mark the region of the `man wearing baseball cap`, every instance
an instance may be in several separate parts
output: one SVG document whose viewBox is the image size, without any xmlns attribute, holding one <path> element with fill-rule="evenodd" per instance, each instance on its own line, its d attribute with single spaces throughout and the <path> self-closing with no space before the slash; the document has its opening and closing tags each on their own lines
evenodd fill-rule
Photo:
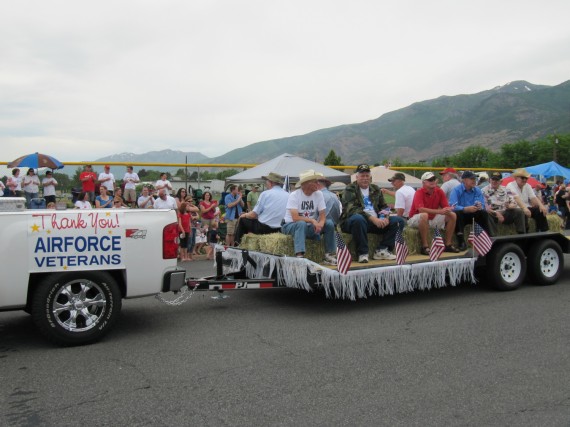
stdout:
<svg viewBox="0 0 570 427">
<path fill-rule="evenodd" d="M 485 199 L 480 189 L 476 185 L 477 175 L 471 171 L 465 171 L 462 175 L 462 183 L 458 186 L 452 189 L 449 202 L 457 216 L 456 227 L 456 236 L 459 249 L 463 250 L 467 249 L 463 233 L 465 225 L 470 223 L 474 220 L 491 236 L 495 236 L 489 225 L 489 216 L 486 209 Z"/>
<path fill-rule="evenodd" d="M 442 189 L 437 186 L 437 177 L 431 172 L 426 172 L 421 176 L 422 184 L 422 188 L 418 189 L 415 193 L 410 211 L 410 218 L 408 222 L 409 227 L 417 228 L 419 232 L 422 246 L 420 251 L 422 255 L 429 255 L 430 248 L 428 244 L 428 229 L 431 228 L 445 229 L 445 252 L 459 253 L 459 250 L 452 243 L 453 236 L 455 232 L 456 216 L 449 204 Z"/>
<path fill-rule="evenodd" d="M 443 183 L 440 188 L 442 189 L 448 200 L 452 189 L 461 184 L 458 178 L 458 173 L 453 167 L 449 167 L 440 172 L 441 178 L 442 176 Z"/>
<path fill-rule="evenodd" d="M 369 249 L 367 233 L 382 234 L 382 239 L 376 249 L 373 258 L 379 260 L 393 260 L 397 257 L 392 253 L 395 243 L 395 236 L 398 229 L 404 229 L 404 221 L 401 217 L 388 215 L 384 213 L 388 208 L 380 188 L 371 182 L 370 166 L 366 164 L 359 164 L 356 170 L 356 181 L 346 186 L 341 200 L 343 209 L 340 221 L 342 231 L 351 234 L 356 246 L 356 252 L 358 256 L 358 262 L 366 264 L 369 260 Z"/>
<path fill-rule="evenodd" d="M 489 185 L 483 188 L 482 192 L 485 198 L 487 210 L 490 216 L 490 224 L 495 232 L 498 228 L 498 224 L 514 224 L 518 234 L 523 234 L 526 232 L 525 223 L 525 216 L 522 210 L 518 207 L 513 195 L 509 193 L 505 187 L 501 186 L 502 176 L 501 172 L 493 172 L 490 176 L 490 181 Z"/>
<path fill-rule="evenodd" d="M 110 166 L 105 164 L 104 168 L 104 172 L 101 172 L 98 177 L 98 183 L 99 183 L 107 188 L 108 195 L 112 198 L 113 198 L 115 185 L 115 180 L 114 176 L 110 171 Z"/>
<path fill-rule="evenodd" d="M 396 172 L 393 177 L 389 178 L 388 181 L 391 182 L 395 189 L 395 199 L 394 208 L 397 215 L 405 219 L 408 219 L 413 200 L 415 194 L 415 190 L 412 187 L 405 184 L 405 174 L 398 172 Z"/>
</svg>

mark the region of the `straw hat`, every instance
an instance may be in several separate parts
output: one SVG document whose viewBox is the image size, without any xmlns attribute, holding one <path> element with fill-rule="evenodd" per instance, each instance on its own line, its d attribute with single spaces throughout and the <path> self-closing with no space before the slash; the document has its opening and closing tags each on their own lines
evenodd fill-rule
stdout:
<svg viewBox="0 0 570 427">
<path fill-rule="evenodd" d="M 523 168 L 518 168 L 520 169 L 515 169 L 512 175 L 512 176 L 517 177 L 524 177 L 529 178 L 530 176 L 530 174 Z"/>
<path fill-rule="evenodd" d="M 309 181 L 318 180 L 324 178 L 324 176 L 322 173 L 318 173 L 316 172 L 312 169 L 308 170 L 300 173 L 298 184 L 302 184 Z"/>
</svg>

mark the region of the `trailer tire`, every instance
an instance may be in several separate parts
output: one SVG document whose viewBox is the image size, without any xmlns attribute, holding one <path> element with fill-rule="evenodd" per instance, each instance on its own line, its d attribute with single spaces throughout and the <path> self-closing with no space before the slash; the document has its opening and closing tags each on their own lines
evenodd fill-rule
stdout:
<svg viewBox="0 0 570 427">
<path fill-rule="evenodd" d="M 564 265 L 564 260 L 560 246 L 556 241 L 549 239 L 536 242 L 530 249 L 528 255 L 528 260 L 529 278 L 532 284 L 543 285 L 551 285 L 556 283 L 562 273 Z"/>
<path fill-rule="evenodd" d="M 503 291 L 508 291 L 517 289 L 525 280 L 527 265 L 525 256 L 521 248 L 517 245 L 513 243 L 505 243 L 494 248 L 487 256 L 487 277 L 496 289 Z"/>
<path fill-rule="evenodd" d="M 32 297 L 31 311 L 33 320 L 38 328 L 50 341 L 63 346 L 79 345 L 92 343 L 103 337 L 111 328 L 117 319 L 121 308 L 121 293 L 114 279 L 106 272 L 91 271 L 87 272 L 79 272 L 61 273 L 48 276 L 39 284 Z"/>
</svg>

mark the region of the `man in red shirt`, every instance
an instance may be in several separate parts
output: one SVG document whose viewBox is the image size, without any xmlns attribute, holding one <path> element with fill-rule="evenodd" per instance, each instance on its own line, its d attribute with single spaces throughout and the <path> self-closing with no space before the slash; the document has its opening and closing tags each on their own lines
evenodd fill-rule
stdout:
<svg viewBox="0 0 570 427">
<path fill-rule="evenodd" d="M 452 243 L 456 221 L 456 215 L 453 211 L 453 207 L 450 207 L 444 192 L 437 185 L 437 180 L 435 175 L 431 172 L 425 172 L 421 178 L 423 187 L 417 190 L 414 197 L 410 211 L 410 218 L 407 225 L 414 228 L 418 228 L 420 234 L 422 247 L 420 252 L 424 255 L 429 255 L 429 246 L 427 240 L 429 228 L 445 229 L 445 252 L 449 252 L 458 253 L 459 251 Z"/>
<path fill-rule="evenodd" d="M 80 180 L 82 184 L 82 191 L 87 194 L 91 203 L 94 203 L 95 199 L 95 183 L 98 177 L 96 173 L 92 171 L 92 165 L 84 165 L 84 171 L 80 175 Z"/>
</svg>

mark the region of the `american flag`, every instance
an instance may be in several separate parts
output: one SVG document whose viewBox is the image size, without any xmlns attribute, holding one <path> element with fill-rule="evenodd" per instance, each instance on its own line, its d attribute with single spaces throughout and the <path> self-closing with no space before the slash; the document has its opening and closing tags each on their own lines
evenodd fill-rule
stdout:
<svg viewBox="0 0 570 427">
<path fill-rule="evenodd" d="M 471 243 L 479 255 L 482 256 L 486 255 L 490 250 L 492 246 L 492 242 L 489 236 L 485 231 L 479 224 L 475 222 L 474 224 L 474 228 L 469 235 L 468 242 Z"/>
<path fill-rule="evenodd" d="M 287 192 L 289 193 L 290 191 L 290 180 L 289 175 L 286 175 L 284 180 L 283 189 Z"/>
<path fill-rule="evenodd" d="M 429 256 L 431 261 L 435 261 L 439 259 L 445 248 L 444 242 L 438 229 L 436 228 L 434 231 L 434 235 L 430 250 Z"/>
<path fill-rule="evenodd" d="M 404 264 L 406 259 L 409 254 L 409 250 L 403 237 L 402 232 L 400 228 L 398 228 L 395 239 L 396 255 L 396 261 L 398 265 Z"/>
<path fill-rule="evenodd" d="M 345 243 L 340 233 L 336 232 L 337 254 L 337 268 L 339 273 L 345 275 L 349 269 L 352 259 L 350 252 Z"/>
</svg>

